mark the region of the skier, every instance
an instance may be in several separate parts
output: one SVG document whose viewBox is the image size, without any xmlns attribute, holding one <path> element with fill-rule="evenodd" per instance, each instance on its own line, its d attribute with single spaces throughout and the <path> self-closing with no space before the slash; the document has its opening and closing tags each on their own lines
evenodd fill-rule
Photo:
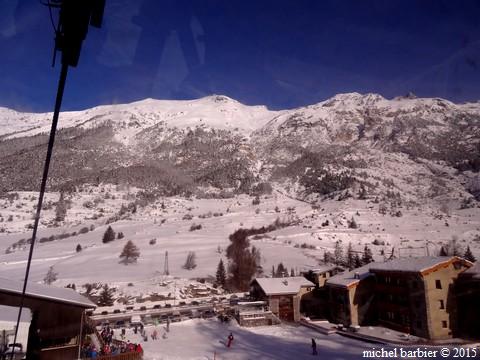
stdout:
<svg viewBox="0 0 480 360">
<path fill-rule="evenodd" d="M 234 339 L 232 332 L 231 332 L 228 337 L 227 339 L 228 339 L 227 343 L 227 347 L 230 348 L 232 343 Z"/>
<path fill-rule="evenodd" d="M 316 355 L 318 354 L 317 351 L 317 346 L 315 341 L 312 337 L 311 342 L 312 340 L 311 348 L 312 346 L 312 355 Z"/>
</svg>

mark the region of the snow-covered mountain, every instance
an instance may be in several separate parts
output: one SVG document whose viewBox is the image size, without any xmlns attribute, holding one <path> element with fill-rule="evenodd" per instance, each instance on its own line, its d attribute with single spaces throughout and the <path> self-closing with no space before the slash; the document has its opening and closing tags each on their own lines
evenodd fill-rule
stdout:
<svg viewBox="0 0 480 360">
<path fill-rule="evenodd" d="M 332 98 L 314 105 L 290 110 L 272 111 L 263 106 L 247 106 L 225 96 L 215 95 L 196 100 L 174 101 L 148 99 L 128 104 L 101 106 L 86 110 L 61 113 L 50 186 L 54 189 L 71 189 L 83 183 L 126 183 L 171 194 L 198 191 L 199 187 L 213 187 L 219 191 L 250 192 L 261 183 L 272 181 L 281 185 L 296 196 L 307 197 L 313 194 L 350 196 L 361 188 L 373 195 L 397 192 L 413 199 L 432 198 L 459 190 L 461 197 L 478 196 L 478 171 L 480 167 L 480 103 L 457 104 L 441 99 L 420 99 L 411 94 L 388 100 L 377 94 L 338 94 Z M 27 114 L 1 108 L 0 113 L 0 149 L 3 154 L 0 164 L 1 172 L 10 175 L 0 180 L 0 191 L 35 190 L 41 169 L 51 114 Z"/>
<path fill-rule="evenodd" d="M 201 99 L 184 101 L 147 99 L 127 104 L 123 104 L 99 106 L 82 111 L 62 112 L 59 123 L 59 129 L 74 127 L 85 129 L 101 126 L 106 123 L 110 123 L 114 126 L 117 140 L 128 145 L 138 132 L 153 127 L 164 127 L 183 129 L 199 127 L 209 127 L 217 129 L 236 131 L 241 134 L 247 135 L 262 126 L 278 112 L 270 111 L 265 106 L 248 106 L 240 103 L 228 97 L 219 95 L 213 95 Z M 50 131 L 52 113 L 37 114 L 23 113 L 0 107 L 0 137 L 9 138 L 34 135 Z"/>
</svg>

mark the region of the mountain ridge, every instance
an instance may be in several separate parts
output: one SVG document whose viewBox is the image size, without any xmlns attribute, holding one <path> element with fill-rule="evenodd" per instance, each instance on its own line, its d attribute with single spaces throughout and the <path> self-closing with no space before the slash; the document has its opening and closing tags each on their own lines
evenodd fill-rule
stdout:
<svg viewBox="0 0 480 360">
<path fill-rule="evenodd" d="M 222 95 L 214 95 L 194 100 L 164 100 L 146 99 L 128 104 L 104 105 L 83 111 L 62 113 L 50 183 L 55 189 L 72 188 L 87 183 L 114 183 L 125 182 L 168 194 L 197 193 L 199 188 L 212 187 L 221 192 L 229 191 L 244 193 L 255 191 L 261 183 L 272 181 L 296 189 L 296 196 L 309 197 L 313 194 L 343 196 L 346 190 L 351 195 L 362 186 L 373 194 L 395 190 L 418 198 L 431 197 L 425 189 L 416 197 L 411 183 L 416 176 L 422 188 L 429 188 L 439 180 L 434 172 L 447 175 L 439 177 L 446 184 L 433 187 L 461 190 L 462 197 L 478 196 L 477 184 L 480 165 L 480 103 L 457 104 L 438 98 L 417 98 L 410 94 L 403 98 L 386 99 L 378 94 L 345 93 L 309 106 L 288 110 L 272 111 L 263 106 L 249 106 Z M 42 149 L 50 126 L 48 114 L 34 114 L 0 111 L 0 150 L 5 156 L 0 161 L 0 170 L 9 176 L 0 181 L 0 191 L 35 190 L 43 159 Z M 394 183 L 394 186 L 377 186 L 377 182 Z M 415 176 L 405 176 L 402 170 Z M 440 165 L 441 170 L 431 170 Z"/>
</svg>

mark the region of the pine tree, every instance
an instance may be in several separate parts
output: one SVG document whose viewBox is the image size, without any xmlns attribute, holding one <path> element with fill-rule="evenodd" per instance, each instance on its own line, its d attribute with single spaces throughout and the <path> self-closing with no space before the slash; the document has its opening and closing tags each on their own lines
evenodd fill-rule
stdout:
<svg viewBox="0 0 480 360">
<path fill-rule="evenodd" d="M 187 256 L 185 263 L 183 266 L 184 269 L 190 270 L 194 269 L 197 265 L 196 264 L 196 256 L 195 252 L 191 251 L 190 251 Z"/>
<path fill-rule="evenodd" d="M 216 282 L 224 288 L 225 288 L 226 284 L 226 272 L 224 264 L 222 259 L 221 259 L 217 267 L 216 276 Z"/>
<path fill-rule="evenodd" d="M 275 267 L 276 266 L 272 265 L 271 276 L 273 278 L 275 278 Z"/>
<path fill-rule="evenodd" d="M 140 252 L 137 246 L 130 240 L 125 244 L 125 245 L 119 257 L 123 260 L 120 260 L 126 265 L 132 262 L 136 262 L 139 256 L 140 256 Z"/>
<path fill-rule="evenodd" d="M 61 191 L 59 201 L 57 202 L 55 212 L 55 221 L 57 222 L 61 222 L 65 220 L 65 218 L 67 211 L 67 205 L 64 198 L 64 193 L 62 192 Z"/>
<path fill-rule="evenodd" d="M 294 268 L 291 268 L 290 276 L 293 277 L 295 277 L 295 273 Z"/>
<path fill-rule="evenodd" d="M 350 242 L 347 249 L 346 260 L 345 264 L 349 270 L 353 269 L 354 267 L 354 253 L 353 248 L 351 243 Z"/>
<path fill-rule="evenodd" d="M 82 250 L 82 248 L 80 244 L 77 244 L 76 248 L 76 252 L 81 252 Z"/>
<path fill-rule="evenodd" d="M 97 303 L 100 306 L 112 306 L 114 302 L 113 295 L 115 289 L 111 288 L 109 288 L 108 284 L 104 284 L 98 300 Z"/>
<path fill-rule="evenodd" d="M 365 245 L 364 250 L 364 252 L 362 258 L 362 262 L 363 264 L 367 264 L 373 262 L 373 255 L 371 249 L 367 246 L 369 245 Z"/>
<path fill-rule="evenodd" d="M 323 262 L 326 264 L 328 264 L 332 262 L 332 254 L 328 251 L 325 250 L 323 258 Z"/>
<path fill-rule="evenodd" d="M 468 245 L 467 248 L 465 252 L 464 257 L 465 259 L 471 262 L 476 262 L 476 259 L 471 251 L 470 247 Z"/>
<path fill-rule="evenodd" d="M 108 227 L 103 236 L 102 242 L 105 243 L 111 242 L 111 241 L 115 240 L 115 233 L 112 228 L 113 227 L 109 226 Z"/>
<path fill-rule="evenodd" d="M 441 246 L 439 253 L 439 256 L 444 257 L 448 256 L 447 252 L 444 246 Z"/>
<path fill-rule="evenodd" d="M 275 277 L 279 278 L 287 276 L 286 275 L 287 271 L 282 262 L 280 262 L 277 267 L 277 269 L 275 273 Z"/>
<path fill-rule="evenodd" d="M 362 262 L 357 252 L 354 257 L 354 268 L 358 268 L 362 266 Z"/>
<path fill-rule="evenodd" d="M 45 284 L 49 285 L 56 281 L 58 276 L 58 273 L 54 271 L 54 267 L 52 266 L 50 266 L 48 271 L 43 280 Z"/>
<path fill-rule="evenodd" d="M 344 260 L 343 255 L 343 251 L 340 240 L 337 240 L 335 244 L 334 253 L 333 255 L 334 259 L 333 259 L 335 264 L 338 265 L 339 265 L 343 264 Z"/>
</svg>

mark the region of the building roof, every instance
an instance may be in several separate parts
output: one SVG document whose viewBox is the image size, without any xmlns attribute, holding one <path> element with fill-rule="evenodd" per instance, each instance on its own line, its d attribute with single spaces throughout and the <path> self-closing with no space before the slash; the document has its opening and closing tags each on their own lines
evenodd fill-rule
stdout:
<svg viewBox="0 0 480 360">
<path fill-rule="evenodd" d="M 326 284 L 331 285 L 345 287 L 349 287 L 370 276 L 374 274 L 369 271 L 372 265 L 373 266 L 380 263 L 371 263 L 355 269 L 351 271 L 341 273 L 331 277 L 331 278 L 327 279 Z"/>
<path fill-rule="evenodd" d="M 471 277 L 471 278 L 476 280 L 480 280 L 480 262 L 476 262 L 473 266 L 464 272 L 463 275 Z"/>
<path fill-rule="evenodd" d="M 379 271 L 396 272 L 408 272 L 421 273 L 433 268 L 439 265 L 448 263 L 457 257 L 426 257 L 415 257 L 401 258 L 392 260 L 382 263 L 377 263 L 369 269 L 373 272 Z"/>
<path fill-rule="evenodd" d="M 321 266 L 313 267 L 312 268 L 304 270 L 304 273 L 307 273 L 311 271 L 312 273 L 319 274 L 325 273 L 329 271 L 332 271 L 337 269 L 343 271 L 344 269 L 336 265 L 325 265 Z"/>
<path fill-rule="evenodd" d="M 66 288 L 61 288 L 33 283 L 29 282 L 26 289 L 26 296 L 28 297 L 65 303 L 84 308 L 94 308 L 97 306 L 87 298 L 79 294 L 72 289 Z M 0 292 L 17 294 L 21 295 L 23 288 L 23 282 L 2 278 L 0 278 Z"/>
<path fill-rule="evenodd" d="M 257 278 L 253 281 L 256 281 L 265 293 L 267 295 L 291 294 L 295 294 L 299 292 L 302 287 L 313 287 L 316 285 L 303 277 L 286 277 L 284 278 Z"/>
</svg>

